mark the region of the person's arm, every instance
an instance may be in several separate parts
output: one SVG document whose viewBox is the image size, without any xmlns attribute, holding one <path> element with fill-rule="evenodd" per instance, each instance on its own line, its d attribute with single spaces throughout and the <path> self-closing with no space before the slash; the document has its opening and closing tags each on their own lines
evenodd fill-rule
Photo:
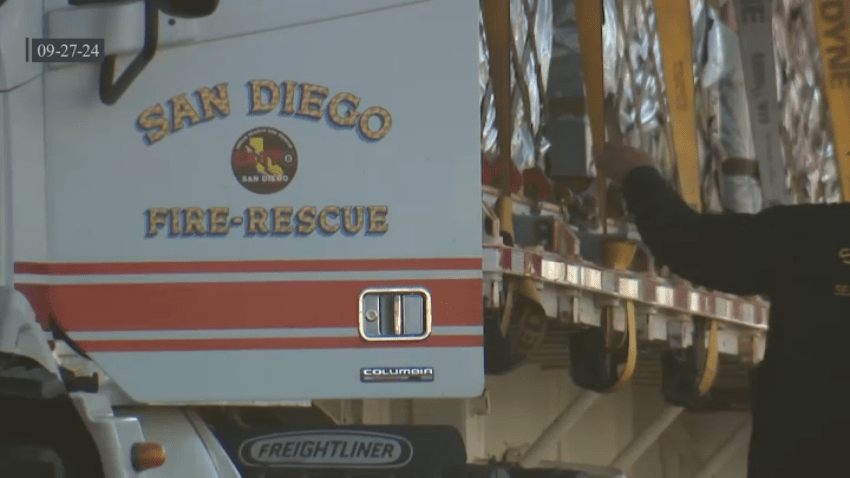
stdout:
<svg viewBox="0 0 850 478">
<path fill-rule="evenodd" d="M 757 214 L 700 214 L 689 208 L 668 185 L 653 166 L 641 165 L 628 171 L 623 181 L 623 193 L 630 212 L 634 215 L 636 224 L 642 239 L 658 261 L 677 275 L 698 285 L 725 292 L 741 295 L 756 295 L 770 292 L 774 283 L 777 260 L 781 257 L 781 242 L 788 240 L 789 231 L 793 230 L 786 207 L 769 208 Z"/>
</svg>

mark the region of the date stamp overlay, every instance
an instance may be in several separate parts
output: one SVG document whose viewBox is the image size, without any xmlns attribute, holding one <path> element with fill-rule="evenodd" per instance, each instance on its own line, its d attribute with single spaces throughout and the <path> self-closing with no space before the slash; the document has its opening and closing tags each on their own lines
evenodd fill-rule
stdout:
<svg viewBox="0 0 850 478">
<path fill-rule="evenodd" d="M 26 61 L 42 63 L 83 63 L 87 62 L 98 63 L 104 60 L 104 38 L 75 38 L 69 39 L 51 38 L 47 39 L 39 38 L 26 38 Z"/>
</svg>

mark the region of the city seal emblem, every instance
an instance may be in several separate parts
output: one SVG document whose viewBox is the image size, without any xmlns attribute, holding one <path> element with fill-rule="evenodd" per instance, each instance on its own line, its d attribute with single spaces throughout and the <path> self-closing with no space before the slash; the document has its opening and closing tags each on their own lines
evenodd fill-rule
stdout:
<svg viewBox="0 0 850 478">
<path fill-rule="evenodd" d="M 298 158 L 295 146 L 291 139 L 281 131 L 270 127 L 257 127 L 243 134 L 234 145 L 231 156 L 231 162 L 233 173 L 237 181 L 246 189 L 254 193 L 267 195 L 279 192 L 288 186 L 292 181 L 296 173 L 298 164 Z"/>
</svg>

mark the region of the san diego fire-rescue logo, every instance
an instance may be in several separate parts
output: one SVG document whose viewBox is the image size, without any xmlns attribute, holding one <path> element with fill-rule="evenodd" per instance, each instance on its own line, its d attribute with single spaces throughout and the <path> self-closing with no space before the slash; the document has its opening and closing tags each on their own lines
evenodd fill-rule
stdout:
<svg viewBox="0 0 850 478">
<path fill-rule="evenodd" d="M 145 237 L 189 238 L 194 237 L 221 237 L 237 230 L 244 231 L 244 237 L 283 237 L 312 235 L 382 237 L 389 229 L 389 206 L 380 204 L 350 204 L 342 202 L 323 206 L 315 204 L 290 205 L 283 203 L 250 206 L 238 211 L 229 205 L 156 206 L 145 209 Z M 254 117 L 273 113 L 313 121 L 324 118 L 336 130 L 352 130 L 360 140 L 375 144 L 388 134 L 392 126 L 392 118 L 389 111 L 379 106 L 362 107 L 360 96 L 344 91 L 331 96 L 329 87 L 287 80 L 280 83 L 270 80 L 251 80 L 246 84 L 249 101 L 247 115 Z M 250 129 L 239 137 L 229 152 L 233 176 L 246 191 L 270 198 L 282 191 L 294 180 L 298 167 L 299 157 L 294 143 L 283 131 L 264 125 Z M 195 124 L 209 124 L 212 119 L 228 119 L 232 114 L 227 82 L 211 87 L 201 87 L 191 95 L 181 93 L 145 109 L 136 119 L 136 130 L 143 132 L 142 140 L 148 147 Z"/>
<path fill-rule="evenodd" d="M 283 190 L 293 179 L 297 170 L 298 160 L 296 148 L 290 138 L 280 131 L 270 127 L 262 127 L 252 129 L 241 136 L 234 146 L 231 156 L 231 163 L 234 176 L 243 187 L 252 192 L 259 194 L 272 194 Z"/>
</svg>

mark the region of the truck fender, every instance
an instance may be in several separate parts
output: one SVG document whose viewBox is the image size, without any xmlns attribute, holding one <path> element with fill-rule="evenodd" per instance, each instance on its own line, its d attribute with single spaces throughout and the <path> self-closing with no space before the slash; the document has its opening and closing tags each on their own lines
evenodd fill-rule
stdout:
<svg viewBox="0 0 850 478">
<path fill-rule="evenodd" d="M 134 478 L 139 476 L 132 466 L 129 452 L 134 443 L 146 441 L 139 421 L 136 417 L 115 416 L 112 405 L 105 395 L 98 393 L 87 393 L 71 392 L 69 396 L 73 405 L 97 447 L 101 460 L 104 476 L 119 478 Z"/>
</svg>

